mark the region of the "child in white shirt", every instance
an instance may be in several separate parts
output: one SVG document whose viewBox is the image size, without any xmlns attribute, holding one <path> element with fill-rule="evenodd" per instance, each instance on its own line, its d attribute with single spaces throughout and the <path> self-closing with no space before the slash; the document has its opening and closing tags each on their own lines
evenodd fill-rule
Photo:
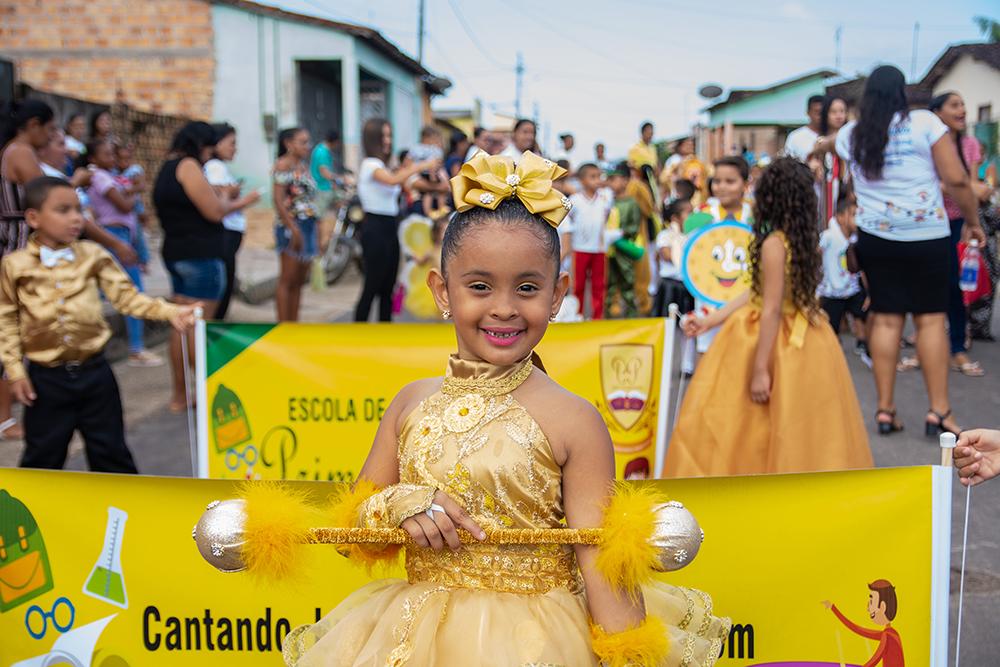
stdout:
<svg viewBox="0 0 1000 667">
<path fill-rule="evenodd" d="M 606 290 L 607 239 L 605 234 L 607 221 L 614 203 L 613 195 L 605 188 L 601 188 L 601 170 L 592 163 L 584 163 L 577 172 L 581 189 L 570 196 L 571 207 L 567 216 L 574 268 L 574 292 L 582 311 L 588 280 L 590 284 L 591 316 L 594 320 L 602 319 Z"/>
<path fill-rule="evenodd" d="M 852 326 L 856 339 L 856 351 L 870 369 L 872 360 L 868 354 L 866 325 L 867 315 L 867 298 L 859 273 L 850 271 L 847 255 L 851 240 L 856 237 L 857 229 L 855 221 L 856 203 L 849 194 L 843 193 L 838 199 L 835 217 L 831 218 L 828 227 L 820 236 L 820 248 L 822 255 L 823 276 L 818 291 L 822 308 L 826 311 L 835 332 L 839 334 L 844 314 L 851 314 Z"/>
</svg>

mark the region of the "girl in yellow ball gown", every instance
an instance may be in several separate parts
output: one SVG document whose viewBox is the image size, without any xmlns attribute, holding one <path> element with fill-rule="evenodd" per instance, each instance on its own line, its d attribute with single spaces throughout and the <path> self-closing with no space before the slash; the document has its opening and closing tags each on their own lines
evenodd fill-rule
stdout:
<svg viewBox="0 0 1000 667">
<path fill-rule="evenodd" d="M 667 453 L 663 478 L 815 471 L 868 468 L 873 462 L 854 386 L 839 342 L 818 304 L 816 293 L 821 267 L 815 218 L 816 202 L 811 172 L 795 159 L 783 158 L 768 166 L 757 185 L 754 218 L 755 237 L 750 250 L 752 288 L 714 313 L 687 321 L 685 334 L 696 336 L 722 324 L 716 340 L 701 361 L 688 389 Z"/>
<path fill-rule="evenodd" d="M 402 389 L 385 414 L 357 485 L 340 500 L 337 524 L 364 527 L 403 527 L 418 546 L 405 548 L 406 580 L 378 580 L 353 593 L 317 624 L 293 630 L 284 644 L 285 661 L 294 666 L 526 667 L 543 665 L 568 667 L 713 665 L 729 632 L 729 620 L 714 617 L 708 594 L 658 583 L 633 589 L 609 580 L 597 563 L 596 546 L 459 544 L 457 529 L 484 539 L 484 528 L 578 528 L 599 526 L 614 477 L 613 445 L 600 415 L 587 401 L 562 389 L 533 363 L 533 353 L 568 289 L 568 275 L 559 273 L 559 240 L 556 227 L 569 207 L 550 183 L 565 170 L 526 151 L 515 168 L 510 158 L 476 155 L 452 181 L 458 212 L 443 240 L 441 269 L 428 280 L 442 314 L 454 322 L 458 352 L 449 359 L 445 376 L 418 381 Z M 363 564 L 395 557 L 392 547 L 352 546 L 342 552 Z"/>
</svg>

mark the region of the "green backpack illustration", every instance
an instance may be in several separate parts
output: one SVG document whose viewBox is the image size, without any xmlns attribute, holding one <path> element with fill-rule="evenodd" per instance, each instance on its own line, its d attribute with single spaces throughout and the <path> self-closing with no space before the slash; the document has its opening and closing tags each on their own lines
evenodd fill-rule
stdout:
<svg viewBox="0 0 1000 667">
<path fill-rule="evenodd" d="M 252 436 L 249 422 L 243 405 L 236 393 L 224 385 L 220 385 L 213 400 L 210 416 L 212 430 L 217 450 L 223 452 L 238 445 L 249 441 Z"/>
<path fill-rule="evenodd" d="M 13 497 L 5 489 L 0 489 L 0 613 L 9 611 L 28 601 L 49 591 L 54 585 L 46 547 L 37 523 L 29 509 L 19 500 Z"/>
</svg>

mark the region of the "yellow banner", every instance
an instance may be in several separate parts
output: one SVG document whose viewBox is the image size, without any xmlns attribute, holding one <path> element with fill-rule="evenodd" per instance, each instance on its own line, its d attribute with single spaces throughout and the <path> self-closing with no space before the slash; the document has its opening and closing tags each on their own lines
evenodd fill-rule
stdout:
<svg viewBox="0 0 1000 667">
<path fill-rule="evenodd" d="M 281 324 L 277 325 L 207 323 L 200 366 L 199 425 L 199 476 L 224 479 L 251 478 L 335 481 L 352 481 L 366 458 L 381 417 L 397 392 L 409 382 L 442 374 L 455 345 L 453 327 L 446 325 Z M 664 348 L 665 319 L 609 321 L 552 325 L 538 351 L 549 374 L 565 388 L 589 400 L 603 415 L 615 445 L 618 477 L 645 480 L 654 468 L 661 419 L 660 390 Z"/>
<path fill-rule="evenodd" d="M 3 469 L 0 480 L 0 664 L 27 667 L 67 664 L 79 667 L 270 666 L 281 665 L 280 642 L 290 628 L 317 620 L 367 579 L 330 547 L 310 546 L 311 564 L 300 585 L 257 587 L 243 575 L 222 575 L 202 561 L 190 536 L 192 527 L 209 501 L 233 496 L 234 482 Z M 947 649 L 949 470 L 926 467 L 817 474 L 665 481 L 654 483 L 692 509 L 707 536 L 693 565 L 663 580 L 710 592 L 717 613 L 731 616 L 735 624 L 720 665 L 790 667 L 864 665 L 879 643 L 847 628 L 822 602 L 831 601 L 847 619 L 877 634 L 886 631 L 869 618 L 869 583 L 884 579 L 894 587 L 898 604 L 892 623 L 909 665 L 941 664 Z M 332 484 L 309 483 L 306 487 L 318 502 L 334 490 Z"/>
</svg>

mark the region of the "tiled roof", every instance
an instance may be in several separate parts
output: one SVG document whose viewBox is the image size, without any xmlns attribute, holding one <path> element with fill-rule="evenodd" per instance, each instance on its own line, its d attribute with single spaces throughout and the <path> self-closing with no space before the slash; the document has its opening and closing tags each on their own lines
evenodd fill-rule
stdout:
<svg viewBox="0 0 1000 667">
<path fill-rule="evenodd" d="M 949 46 L 945 51 L 930 68 L 921 81 L 921 85 L 932 90 L 936 84 L 954 65 L 962 57 L 967 55 L 996 69 L 1000 70 L 1000 43 L 968 43 Z"/>
</svg>

